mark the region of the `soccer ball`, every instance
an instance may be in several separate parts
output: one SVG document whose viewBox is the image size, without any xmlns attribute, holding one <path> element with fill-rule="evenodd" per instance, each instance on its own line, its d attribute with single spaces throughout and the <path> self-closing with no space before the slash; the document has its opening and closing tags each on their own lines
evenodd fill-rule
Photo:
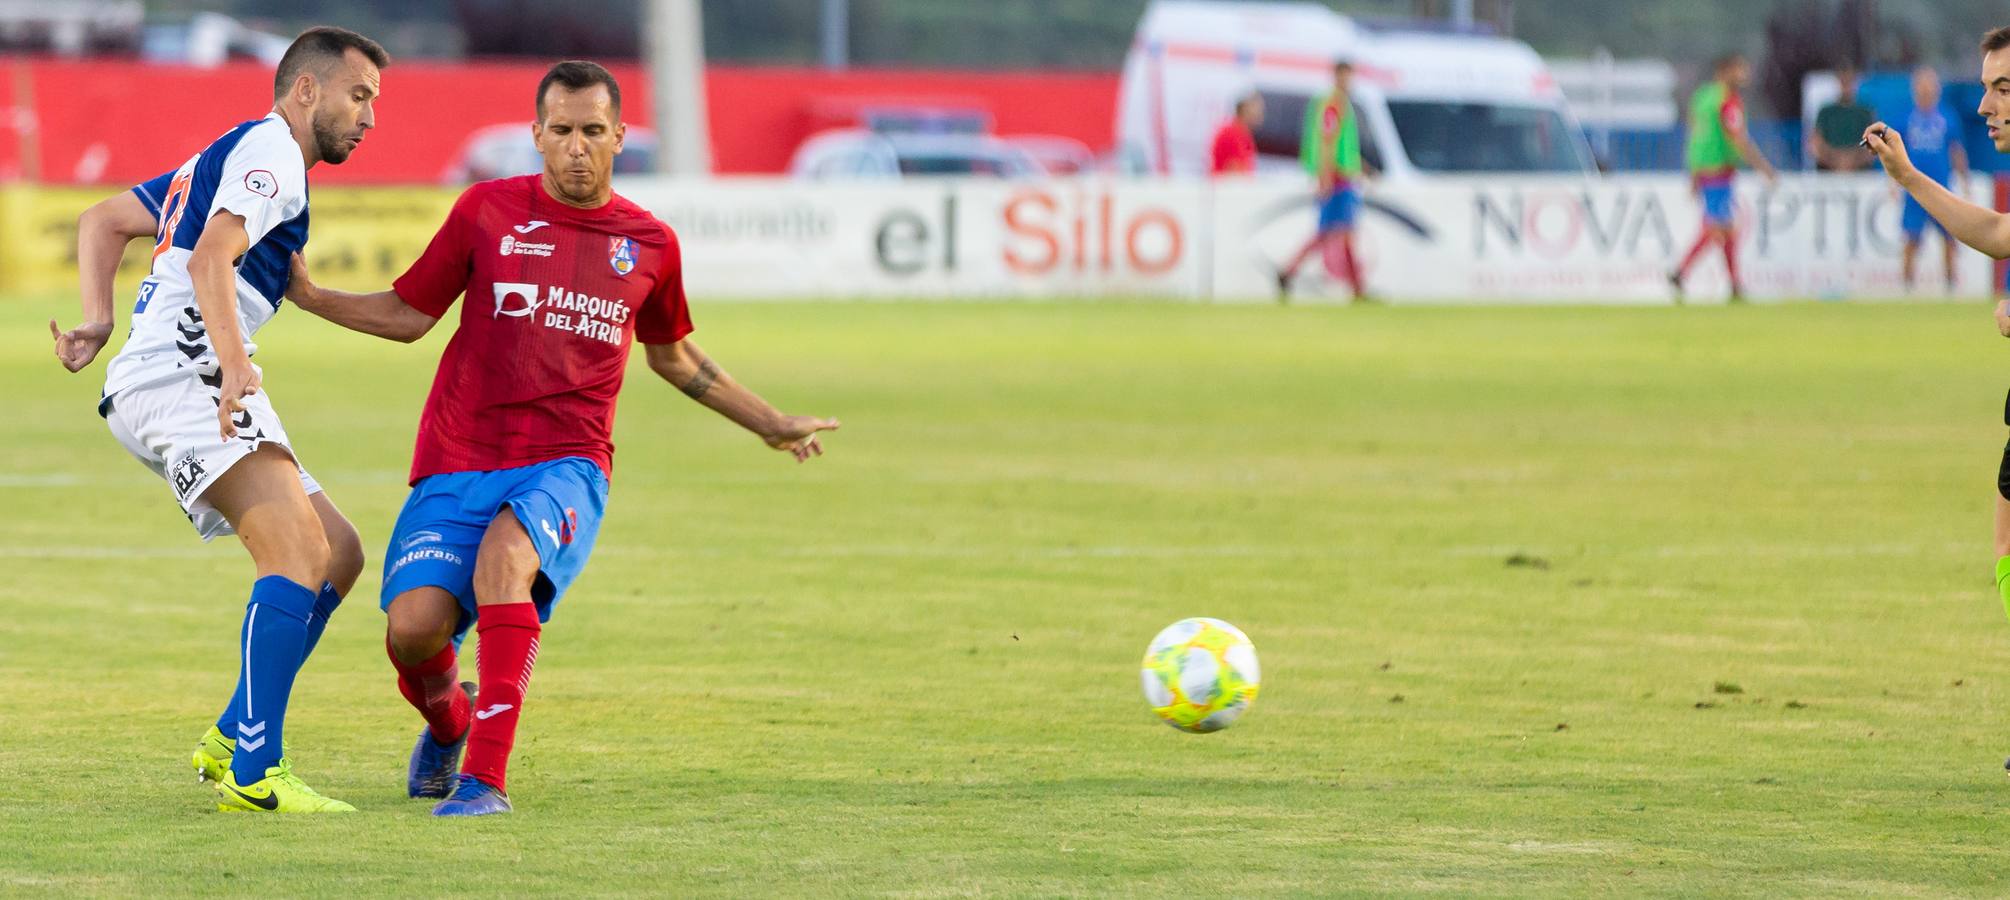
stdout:
<svg viewBox="0 0 2010 900">
<path fill-rule="evenodd" d="M 1260 674 L 1255 646 L 1243 632 L 1227 622 L 1211 618 L 1188 618 L 1172 624 L 1159 633 L 1148 646 L 1142 665 L 1142 687 L 1151 710 L 1170 726 L 1191 733 L 1211 733 L 1231 726 L 1253 705 L 1259 690 Z"/>
</svg>

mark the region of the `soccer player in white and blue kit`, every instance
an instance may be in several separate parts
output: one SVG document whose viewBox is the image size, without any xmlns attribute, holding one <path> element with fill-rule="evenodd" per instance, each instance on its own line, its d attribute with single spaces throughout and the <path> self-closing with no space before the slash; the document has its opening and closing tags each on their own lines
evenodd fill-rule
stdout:
<svg viewBox="0 0 2010 900">
<path fill-rule="evenodd" d="M 1965 195 L 1968 172 L 1965 153 L 1959 142 L 1959 137 L 1941 103 L 1942 86 L 1936 70 L 1922 65 L 1913 72 L 1912 83 L 1914 106 L 1908 115 L 1902 132 L 1912 163 L 1922 175 L 1943 186 L 1950 185 L 1957 176 Z M 1942 246 L 1946 288 L 1949 294 L 1955 293 L 1957 277 L 1956 262 L 1957 245 L 1940 223 L 1932 218 L 1916 199 L 1908 194 L 1904 200 L 1901 221 L 1904 239 L 1901 261 L 1903 280 L 1908 293 L 1916 282 L 1917 258 L 1925 232 L 1930 228 L 1939 234 Z"/>
<path fill-rule="evenodd" d="M 322 796 L 295 777 L 283 751 L 283 723 L 294 677 L 363 565 L 357 533 L 301 466 L 251 360 L 254 333 L 278 312 L 290 278 L 289 259 L 307 243 L 309 167 L 344 162 L 374 125 L 374 105 L 387 55 L 377 43 L 348 30 L 322 27 L 301 33 L 276 67 L 273 109 L 266 116 L 237 125 L 172 172 L 96 205 L 79 219 L 80 284 L 86 323 L 66 333 L 51 322 L 58 357 L 71 372 L 87 367 L 107 341 L 112 325 L 111 279 L 126 241 L 144 233 L 156 236 L 151 270 L 139 289 L 128 340 L 109 364 L 98 410 L 123 448 L 165 480 L 204 541 L 235 532 L 251 555 L 257 572 L 240 632 L 240 676 L 231 702 L 194 752 L 199 777 L 216 783 L 221 810 L 299 813 L 354 811 L 351 805 Z"/>
</svg>

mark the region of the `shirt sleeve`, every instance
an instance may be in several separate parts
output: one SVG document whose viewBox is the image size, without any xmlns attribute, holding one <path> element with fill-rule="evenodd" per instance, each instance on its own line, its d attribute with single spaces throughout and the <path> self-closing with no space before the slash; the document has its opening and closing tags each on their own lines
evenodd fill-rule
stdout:
<svg viewBox="0 0 2010 900">
<path fill-rule="evenodd" d="M 163 174 L 133 187 L 132 191 L 157 221 L 161 215 L 161 208 L 173 180 L 178 170 L 171 170 Z"/>
<path fill-rule="evenodd" d="M 222 167 L 210 213 L 228 211 L 243 217 L 249 244 L 256 245 L 275 228 L 303 212 L 307 206 L 305 166 L 298 147 L 284 128 L 261 124 L 250 129 L 230 152 Z"/>
<path fill-rule="evenodd" d="M 393 284 L 393 290 L 408 306 L 435 318 L 440 318 L 466 289 L 472 275 L 473 261 L 469 237 L 478 203 L 477 192 L 479 185 L 465 190 L 422 254 Z"/>
<path fill-rule="evenodd" d="M 1721 125 L 1728 131 L 1736 131 L 1742 129 L 1744 124 L 1744 117 L 1741 100 L 1734 94 L 1727 97 L 1719 111 Z"/>
<path fill-rule="evenodd" d="M 681 252 L 675 234 L 666 226 L 664 230 L 668 240 L 663 259 L 663 273 L 651 294 L 645 299 L 636 321 L 636 339 L 645 344 L 673 344 L 682 340 L 693 331 L 682 281 Z"/>
</svg>

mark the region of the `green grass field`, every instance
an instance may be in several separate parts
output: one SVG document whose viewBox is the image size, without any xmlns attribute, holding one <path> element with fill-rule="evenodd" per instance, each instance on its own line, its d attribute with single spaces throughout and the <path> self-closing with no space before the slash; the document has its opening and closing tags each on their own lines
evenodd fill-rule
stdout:
<svg viewBox="0 0 2010 900">
<path fill-rule="evenodd" d="M 1128 305 L 701 305 L 698 338 L 727 368 L 789 410 L 842 416 L 826 458 L 798 468 L 636 368 L 622 404 L 612 510 L 592 565 L 548 628 L 512 771 L 513 817 L 437 822 L 401 786 L 417 718 L 394 691 L 373 589 L 438 341 L 407 348 L 340 332 L 293 311 L 263 334 L 266 383 L 305 459 L 373 547 L 370 569 L 301 678 L 287 732 L 303 775 L 362 814 L 309 820 L 221 816 L 187 769 L 187 750 L 229 693 L 249 563 L 236 545 L 199 545 L 161 484 L 119 451 L 92 410 L 103 365 L 70 377 L 48 355 L 45 318 L 76 315 L 66 297 L 12 297 L 0 309 L 0 385 L 8 399 L 0 535 L 0 891 L 100 894 L 1168 895 L 1461 894 L 2003 895 L 2010 887 L 2003 837 L 2010 801 L 2010 628 L 1990 586 L 1989 504 L 2009 350 L 1981 305 L 1700 309 L 1295 309 Z M 1137 661 L 1155 630 L 1189 614 L 1228 618 L 1256 640 L 1267 679 L 1255 710 L 1231 731 L 1197 738 L 1157 725 L 1138 694 Z"/>
</svg>

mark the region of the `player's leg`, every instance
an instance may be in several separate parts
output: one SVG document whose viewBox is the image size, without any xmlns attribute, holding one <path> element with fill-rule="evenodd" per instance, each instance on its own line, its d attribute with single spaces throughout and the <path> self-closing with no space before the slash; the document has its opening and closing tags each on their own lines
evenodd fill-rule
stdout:
<svg viewBox="0 0 2010 900">
<path fill-rule="evenodd" d="M 1939 235 L 1942 246 L 1946 293 L 1950 296 L 1957 294 L 1958 284 L 1957 261 L 1959 246 L 1943 228 L 1938 228 Z"/>
<path fill-rule="evenodd" d="M 1317 220 L 1314 233 L 1283 268 L 1277 272 L 1277 282 L 1280 302 L 1287 300 L 1290 294 L 1293 280 L 1306 261 L 1324 250 L 1333 239 L 1340 222 L 1340 212 L 1344 191 L 1336 190 L 1317 198 Z"/>
<path fill-rule="evenodd" d="M 310 476 L 302 472 L 301 479 L 329 545 L 330 559 L 307 624 L 307 635 L 302 661 L 311 656 L 335 611 L 361 574 L 363 557 L 359 534 Z M 194 757 L 199 779 L 206 781 L 220 781 L 222 770 L 228 768 L 235 751 L 236 740 L 233 736 L 235 716 L 244 699 L 246 684 L 242 668 L 233 695 L 213 727 L 199 740 Z"/>
<path fill-rule="evenodd" d="M 1717 241 L 1721 244 L 1730 286 L 1729 291 L 1729 301 L 1733 303 L 1744 302 L 1744 289 L 1738 261 L 1738 234 L 1735 227 L 1727 223 L 1718 227 Z"/>
<path fill-rule="evenodd" d="M 1929 219 L 1923 207 L 1907 195 L 1902 203 L 1900 224 L 1902 237 L 1901 254 L 1901 275 L 1904 290 L 1910 294 L 1916 283 L 1918 254 Z"/>
<path fill-rule="evenodd" d="M 285 717 L 294 679 L 305 656 L 309 621 L 314 615 L 318 586 L 325 580 L 331 556 L 322 523 L 302 485 L 299 469 L 290 453 L 277 443 L 266 443 L 235 460 L 199 496 L 231 524 L 252 556 L 256 575 L 240 638 L 243 697 L 234 710 L 235 728 L 229 732 L 236 742 L 230 768 L 220 787 L 226 799 L 225 808 L 290 812 L 347 811 L 354 808 L 321 796 L 301 784 L 281 762 Z"/>
<path fill-rule="evenodd" d="M 604 474 L 590 460 L 567 458 L 510 472 L 519 482 L 507 490 L 507 503 L 489 525 L 477 555 L 474 585 L 481 694 L 470 730 L 462 777 L 453 796 L 435 808 L 435 815 L 477 815 L 509 811 L 505 773 L 537 654 L 543 621 L 589 558 L 608 491 Z"/>
<path fill-rule="evenodd" d="M 386 651 L 397 674 L 399 691 L 427 722 L 419 736 L 409 761 L 407 790 L 410 797 L 443 798 L 450 792 L 459 764 L 471 719 L 472 685 L 460 681 L 455 638 L 462 628 L 463 608 L 461 601 L 445 588 L 428 584 L 402 591 L 387 606 Z"/>
<path fill-rule="evenodd" d="M 2002 461 L 1999 465 L 1998 492 L 1994 499 L 1994 548 L 1997 559 L 1995 570 L 1996 583 L 2005 606 L 2006 614 L 2010 614 L 2010 444 L 2006 444 Z M 2010 410 L 2006 410 L 2006 418 L 2010 420 Z"/>
<path fill-rule="evenodd" d="M 487 476 L 481 473 L 431 475 L 414 486 L 394 525 L 384 561 L 380 603 L 386 614 L 386 653 L 397 675 L 398 689 L 425 721 L 408 766 L 408 796 L 444 798 L 456 775 L 470 719 L 470 696 L 460 680 L 458 644 L 474 617 L 473 567 L 489 515 L 475 510 L 494 510 L 494 502 L 481 489 Z"/>
</svg>

